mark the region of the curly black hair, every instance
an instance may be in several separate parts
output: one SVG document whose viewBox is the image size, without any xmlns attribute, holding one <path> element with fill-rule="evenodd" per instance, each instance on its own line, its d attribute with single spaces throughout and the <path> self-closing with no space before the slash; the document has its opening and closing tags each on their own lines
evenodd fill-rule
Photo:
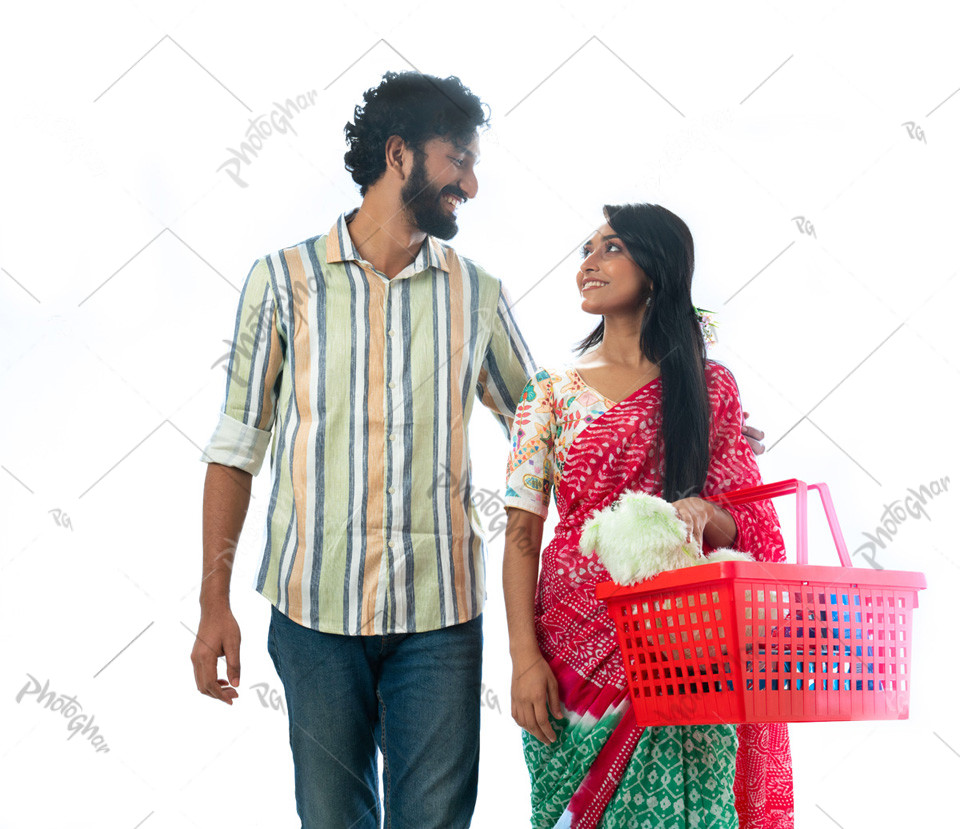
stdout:
<svg viewBox="0 0 960 829">
<path fill-rule="evenodd" d="M 361 195 L 365 195 L 369 186 L 377 181 L 386 170 L 385 143 L 390 136 L 397 135 L 418 151 L 425 141 L 437 136 L 466 142 L 481 127 L 489 124 L 489 108 L 454 75 L 444 79 L 415 72 L 386 72 L 379 86 L 367 90 L 363 95 L 364 105 L 355 107 L 353 122 L 346 123 L 344 130 L 349 147 L 344 157 L 346 168 L 360 187 Z"/>
</svg>

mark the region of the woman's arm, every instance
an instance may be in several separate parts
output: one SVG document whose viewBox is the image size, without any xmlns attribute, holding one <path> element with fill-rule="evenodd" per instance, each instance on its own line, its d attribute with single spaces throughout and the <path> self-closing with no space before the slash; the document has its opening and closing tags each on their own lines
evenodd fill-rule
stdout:
<svg viewBox="0 0 960 829">
<path fill-rule="evenodd" d="M 711 404 L 711 440 L 710 457 L 706 480 L 702 492 L 703 496 L 713 496 L 741 488 L 759 485 L 762 481 L 756 459 L 741 431 L 742 415 L 739 392 L 734 377 L 727 369 L 712 363 L 709 368 L 708 387 Z M 725 510 L 733 522 L 734 530 L 729 539 L 716 538 L 726 546 L 751 554 L 759 560 L 783 561 L 784 547 L 778 519 L 772 502 L 764 500 L 730 507 Z M 713 537 L 708 530 L 704 540 L 713 547 Z M 714 510 L 721 511 L 719 507 L 713 506 Z"/>
<path fill-rule="evenodd" d="M 552 743 L 557 738 L 549 722 L 548 709 L 557 719 L 562 715 L 556 678 L 540 651 L 536 638 L 534 622 L 534 602 L 538 573 L 544 518 L 522 509 L 507 508 L 508 518 L 503 567 L 503 585 L 513 672 L 511 688 L 511 713 L 516 722 L 541 742 Z"/>
<path fill-rule="evenodd" d="M 522 392 L 512 431 L 512 449 L 508 464 L 505 501 L 507 518 L 503 572 L 503 581 L 513 672 L 511 691 L 513 717 L 520 726 L 544 743 L 551 743 L 557 738 L 550 724 L 548 712 L 559 718 L 562 712 L 556 678 L 540 651 L 537 641 L 534 620 L 534 606 L 544 522 L 547 515 L 553 474 L 553 447 L 557 426 L 554 408 L 552 378 L 548 371 L 538 370 Z"/>
</svg>

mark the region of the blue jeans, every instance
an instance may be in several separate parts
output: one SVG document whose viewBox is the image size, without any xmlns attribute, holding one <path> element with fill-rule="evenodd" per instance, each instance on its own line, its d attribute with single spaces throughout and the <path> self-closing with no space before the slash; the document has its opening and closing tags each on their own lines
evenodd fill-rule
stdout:
<svg viewBox="0 0 960 829">
<path fill-rule="evenodd" d="M 296 806 L 304 829 L 378 829 L 381 809 L 376 759 L 378 746 L 383 756 L 385 828 L 390 829 L 457 829 L 469 826 L 477 795 L 479 748 L 482 617 L 440 630 L 408 634 L 355 636 L 321 633 L 295 623 L 273 607 L 267 647 L 284 686 L 295 773 Z"/>
</svg>

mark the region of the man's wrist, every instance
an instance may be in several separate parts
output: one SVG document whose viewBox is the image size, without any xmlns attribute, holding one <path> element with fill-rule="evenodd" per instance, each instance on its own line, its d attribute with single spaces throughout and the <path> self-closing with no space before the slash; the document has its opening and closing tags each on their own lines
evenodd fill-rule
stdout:
<svg viewBox="0 0 960 829">
<path fill-rule="evenodd" d="M 216 612 L 222 610 L 230 610 L 229 587 L 225 589 L 217 588 L 201 590 L 199 599 L 199 603 L 201 607 L 201 612 Z"/>
</svg>

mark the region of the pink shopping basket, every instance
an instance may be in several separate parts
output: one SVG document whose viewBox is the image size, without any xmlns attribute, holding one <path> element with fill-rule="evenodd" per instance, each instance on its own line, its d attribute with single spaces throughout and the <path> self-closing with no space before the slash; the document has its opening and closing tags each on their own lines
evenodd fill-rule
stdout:
<svg viewBox="0 0 960 829">
<path fill-rule="evenodd" d="M 625 587 L 609 582 L 597 586 L 597 597 L 605 602 L 614 621 L 638 724 L 647 725 L 907 719 L 909 706 L 912 612 L 926 583 L 922 573 L 853 568 L 826 485 L 790 480 L 735 491 L 710 499 L 725 506 L 797 493 L 797 564 L 757 562 L 719 562 L 664 572 L 638 585 Z M 818 491 L 843 567 L 807 565 L 807 489 Z"/>
</svg>

